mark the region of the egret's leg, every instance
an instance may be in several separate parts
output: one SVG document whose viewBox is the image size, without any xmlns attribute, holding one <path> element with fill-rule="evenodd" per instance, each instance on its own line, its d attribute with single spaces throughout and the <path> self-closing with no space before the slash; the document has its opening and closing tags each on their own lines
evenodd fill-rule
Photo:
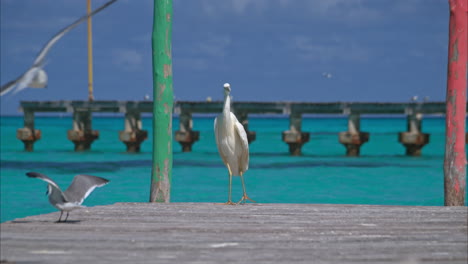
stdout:
<svg viewBox="0 0 468 264">
<path fill-rule="evenodd" d="M 239 202 L 237 204 L 241 203 L 245 203 L 248 200 L 252 202 L 257 203 L 249 197 L 248 196 L 246 192 L 245 184 L 244 182 L 243 173 L 240 173 L 241 180 L 243 189 L 243 196 Z"/>
<path fill-rule="evenodd" d="M 234 203 L 232 201 L 232 174 L 229 164 L 226 164 L 226 165 L 228 169 L 229 176 L 228 197 L 228 201 L 224 204 L 229 205 L 234 205 Z"/>
<path fill-rule="evenodd" d="M 64 221 L 65 223 L 67 220 L 69 215 L 69 211 L 67 211 L 67 213 L 66 217 Z"/>
<path fill-rule="evenodd" d="M 57 221 L 57 223 L 62 221 L 61 220 L 61 219 L 63 212 L 62 210 L 59 218 Z"/>
</svg>

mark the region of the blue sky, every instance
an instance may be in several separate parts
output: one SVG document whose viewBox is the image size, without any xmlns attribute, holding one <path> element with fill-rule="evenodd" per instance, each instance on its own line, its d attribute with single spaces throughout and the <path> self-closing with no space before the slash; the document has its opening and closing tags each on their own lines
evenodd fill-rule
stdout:
<svg viewBox="0 0 468 264">
<path fill-rule="evenodd" d="M 445 101 L 448 36 L 448 1 L 442 0 L 174 0 L 173 47 L 174 94 L 177 100 L 204 100 L 209 96 L 216 100 L 222 100 L 222 87 L 225 82 L 230 82 L 234 101 L 306 101 L 311 102 L 356 101 L 405 102 L 413 95 L 426 96 L 435 101 Z M 151 43 L 153 0 L 120 0 L 93 18 L 94 86 L 96 100 L 142 100 L 146 94 L 152 96 Z M 0 83 L 4 84 L 20 75 L 30 66 L 41 47 L 59 30 L 86 13 L 86 1 L 26 0 L 0 0 L 0 19 Z M 20 100 L 87 100 L 87 64 L 86 23 L 83 23 L 62 38 L 48 54 L 46 69 L 49 79 L 48 89 L 27 89 L 14 95 L 1 96 L 1 115 L 19 114 L 18 108 Z M 107 0 L 93 0 L 93 9 Z"/>
</svg>

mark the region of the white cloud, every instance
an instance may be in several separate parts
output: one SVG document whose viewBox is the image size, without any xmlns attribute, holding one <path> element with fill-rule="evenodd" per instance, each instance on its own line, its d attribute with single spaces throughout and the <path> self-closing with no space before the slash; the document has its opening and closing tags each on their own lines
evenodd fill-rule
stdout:
<svg viewBox="0 0 468 264">
<path fill-rule="evenodd" d="M 225 0 L 221 1 L 217 0 L 202 0 L 202 9 L 205 14 L 209 16 L 242 15 L 253 10 L 257 14 L 265 14 L 274 9 L 290 9 L 291 12 L 299 15 L 298 10 L 305 12 L 317 18 L 322 18 L 339 21 L 358 23 L 379 19 L 384 15 L 379 10 L 372 6 L 376 0 Z M 417 0 L 409 0 L 412 1 L 419 1 Z M 412 6 L 415 4 L 408 4 Z"/>
<path fill-rule="evenodd" d="M 176 51 L 178 55 L 174 58 L 174 62 L 181 66 L 195 70 L 203 70 L 207 69 L 210 65 L 209 61 L 213 59 L 222 58 L 227 56 L 229 47 L 231 43 L 231 37 L 228 35 L 222 35 L 206 34 L 208 35 L 202 36 L 200 40 L 191 41 L 191 45 L 184 45 L 179 52 Z"/>
<path fill-rule="evenodd" d="M 246 9 L 249 8 L 253 8 L 262 11 L 267 7 L 268 3 L 268 1 L 262 0 L 231 0 L 230 3 L 232 7 L 237 14 L 241 14 L 245 13 Z"/>
<path fill-rule="evenodd" d="M 150 31 L 147 32 L 143 34 L 131 36 L 133 37 L 130 40 L 137 43 L 145 43 L 149 45 L 151 45 L 152 41 L 152 32 Z"/>
<path fill-rule="evenodd" d="M 173 62 L 173 64 L 187 69 L 194 70 L 198 71 L 207 69 L 209 65 L 208 60 L 201 58 L 191 58 L 185 57 L 187 58 L 182 58 L 174 57 Z"/>
<path fill-rule="evenodd" d="M 217 57 L 223 57 L 227 54 L 227 49 L 231 42 L 231 40 L 230 36 L 226 35 L 222 36 L 216 36 L 212 35 L 208 37 L 203 41 L 197 44 L 196 45 L 197 53 L 200 53 L 206 55 Z"/>
<path fill-rule="evenodd" d="M 310 37 L 302 36 L 296 36 L 292 38 L 292 48 L 300 59 L 322 63 L 345 61 L 362 62 L 368 61 L 370 57 L 370 51 L 360 46 L 353 43 L 341 42 L 318 43 L 313 41 Z"/>
<path fill-rule="evenodd" d="M 365 0 L 328 0 L 324 1 L 320 0 L 309 0 L 307 8 L 310 12 L 318 16 L 332 20 L 356 23 L 371 21 L 379 19 L 383 16 L 378 9 L 372 7 L 372 3 L 375 3 L 375 1 Z"/>
<path fill-rule="evenodd" d="M 134 71 L 139 69 L 142 64 L 143 60 L 143 58 L 141 54 L 137 51 L 133 49 L 114 49 L 112 52 L 113 59 L 113 63 L 118 66 L 127 71 Z"/>
<path fill-rule="evenodd" d="M 412 13 L 418 10 L 419 9 L 417 8 L 422 6 L 420 5 L 427 4 L 428 0 L 424 0 L 427 2 L 425 3 L 424 4 L 422 0 L 407 0 L 405 1 L 396 1 L 394 7 L 397 12 L 406 13 Z"/>
<path fill-rule="evenodd" d="M 66 26 L 67 26 L 79 18 L 77 17 L 63 16 L 61 17 L 43 17 L 40 19 L 36 19 L 34 18 L 30 20 L 20 19 L 14 20 L 10 20 L 6 23 L 2 23 L 2 28 L 4 29 L 19 30 L 30 29 L 33 27 L 35 31 L 48 30 L 48 31 L 52 30 L 56 30 L 57 32 Z"/>
<path fill-rule="evenodd" d="M 273 0 L 225 0 L 221 1 L 217 0 L 202 0 L 202 8 L 205 14 L 212 16 L 221 15 L 225 13 L 230 13 L 234 14 L 241 15 L 245 14 L 247 10 L 253 9 L 261 12 L 264 11 Z"/>
</svg>

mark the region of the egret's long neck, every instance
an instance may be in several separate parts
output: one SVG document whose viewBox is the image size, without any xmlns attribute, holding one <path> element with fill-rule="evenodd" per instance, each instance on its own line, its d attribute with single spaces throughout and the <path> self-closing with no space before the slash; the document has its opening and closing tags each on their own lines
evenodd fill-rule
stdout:
<svg viewBox="0 0 468 264">
<path fill-rule="evenodd" d="M 230 111 L 230 104 L 231 102 L 230 97 L 228 92 L 225 93 L 224 101 L 223 114 L 225 115 L 229 115 Z"/>
</svg>

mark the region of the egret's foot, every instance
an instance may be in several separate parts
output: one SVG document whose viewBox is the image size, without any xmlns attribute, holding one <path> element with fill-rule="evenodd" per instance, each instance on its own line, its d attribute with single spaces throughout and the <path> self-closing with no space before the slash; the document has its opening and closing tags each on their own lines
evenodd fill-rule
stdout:
<svg viewBox="0 0 468 264">
<path fill-rule="evenodd" d="M 228 201 L 224 204 L 227 205 L 237 205 L 231 201 Z"/>
<path fill-rule="evenodd" d="M 245 193 L 241 199 L 237 204 L 245 204 L 247 201 L 248 200 L 254 203 L 255 203 L 257 202 L 253 200 L 249 197 L 248 197 L 247 193 L 246 195 Z"/>
</svg>

